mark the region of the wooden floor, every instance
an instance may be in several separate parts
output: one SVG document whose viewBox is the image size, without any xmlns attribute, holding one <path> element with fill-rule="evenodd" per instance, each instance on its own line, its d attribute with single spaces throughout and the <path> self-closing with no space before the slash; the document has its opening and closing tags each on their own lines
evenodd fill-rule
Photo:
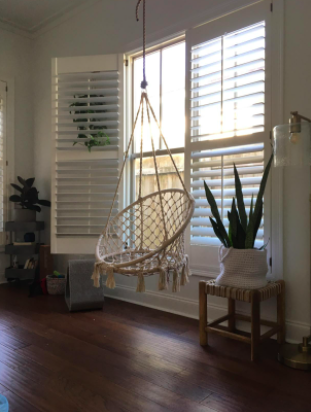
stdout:
<svg viewBox="0 0 311 412">
<path fill-rule="evenodd" d="M 11 412 L 36 412 L 40 411 L 61 412 L 97 412 L 101 411 L 122 412 L 163 412 L 167 411 L 184 412 L 255 412 L 260 411 L 271 412 L 311 412 L 311 373 L 292 370 L 281 365 L 276 361 L 277 344 L 271 340 L 262 347 L 262 359 L 253 365 L 250 361 L 250 349 L 248 345 L 218 337 L 210 337 L 211 348 L 203 349 L 198 345 L 198 321 L 114 300 L 107 300 L 103 311 L 68 314 L 62 297 L 40 296 L 29 299 L 25 288 L 11 284 L 0 286 L 0 392 L 8 398 Z"/>
</svg>

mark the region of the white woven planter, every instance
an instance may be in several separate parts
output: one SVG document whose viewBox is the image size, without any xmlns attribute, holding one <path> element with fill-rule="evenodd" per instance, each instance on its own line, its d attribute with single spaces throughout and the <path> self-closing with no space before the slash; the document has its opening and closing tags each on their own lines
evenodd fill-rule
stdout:
<svg viewBox="0 0 311 412">
<path fill-rule="evenodd" d="M 220 274 L 216 279 L 216 284 L 218 285 L 249 289 L 256 289 L 261 288 L 267 285 L 267 281 L 266 276 L 268 272 L 267 257 L 267 250 L 247 249 L 243 249 L 225 248 L 224 246 L 220 246 L 219 251 Z"/>
</svg>

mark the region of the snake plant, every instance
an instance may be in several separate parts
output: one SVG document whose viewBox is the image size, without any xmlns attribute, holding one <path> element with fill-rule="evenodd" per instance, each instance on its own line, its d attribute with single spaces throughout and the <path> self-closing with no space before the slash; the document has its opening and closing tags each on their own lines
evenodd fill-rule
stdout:
<svg viewBox="0 0 311 412">
<path fill-rule="evenodd" d="M 236 167 L 234 163 L 234 167 L 236 199 L 233 197 L 231 211 L 228 211 L 229 229 L 228 233 L 221 219 L 215 199 L 211 191 L 204 180 L 205 191 L 207 200 L 210 206 L 213 217 L 210 217 L 210 221 L 212 225 L 215 234 L 226 248 L 232 247 L 238 249 L 253 249 L 255 241 L 262 217 L 263 209 L 263 197 L 273 158 L 273 154 L 266 167 L 261 181 L 259 190 L 255 204 L 254 203 L 254 197 L 252 196 L 251 201 L 249 217 L 247 217 L 240 178 Z M 265 244 L 261 249 L 266 248 Z"/>
</svg>

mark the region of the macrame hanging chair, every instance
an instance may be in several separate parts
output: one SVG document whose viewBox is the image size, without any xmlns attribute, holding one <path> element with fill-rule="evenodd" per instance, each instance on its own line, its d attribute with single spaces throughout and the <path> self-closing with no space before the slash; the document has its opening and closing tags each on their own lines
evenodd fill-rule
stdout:
<svg viewBox="0 0 311 412">
<path fill-rule="evenodd" d="M 141 84 L 142 92 L 138 112 L 136 116 L 130 140 L 125 155 L 118 182 L 105 228 L 99 238 L 96 249 L 96 261 L 93 276 L 94 286 L 100 287 L 100 275 L 107 275 L 106 286 L 111 289 L 115 288 L 114 273 L 132 277 L 138 277 L 137 292 L 145 292 L 144 278 L 155 274 L 159 274 L 159 290 L 168 289 L 171 275 L 173 279 L 172 291 L 177 293 L 180 285 L 185 285 L 188 281 L 189 272 L 188 267 L 188 257 L 184 251 L 184 232 L 193 214 L 194 208 L 194 200 L 187 190 L 162 132 L 154 111 L 150 103 L 146 89 L 147 85 L 145 70 L 145 0 L 138 0 L 136 11 L 137 22 L 140 3 L 143 1 L 143 80 Z M 132 145 L 139 116 L 141 117 L 140 162 L 138 196 L 138 200 L 120 212 L 116 216 L 112 216 L 113 207 L 116 200 L 128 156 Z M 153 121 L 166 149 L 183 189 L 171 189 L 161 190 L 159 174 L 154 142 L 154 128 Z M 146 196 L 142 196 L 142 176 L 144 129 L 144 122 L 145 112 L 148 121 L 157 187 L 158 191 Z"/>
</svg>

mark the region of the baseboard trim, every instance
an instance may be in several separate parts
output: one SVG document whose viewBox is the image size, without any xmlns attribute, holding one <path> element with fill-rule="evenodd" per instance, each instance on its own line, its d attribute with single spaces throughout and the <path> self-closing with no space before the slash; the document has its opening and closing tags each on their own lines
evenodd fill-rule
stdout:
<svg viewBox="0 0 311 412">
<path fill-rule="evenodd" d="M 135 287 L 123 285 L 117 285 L 114 290 L 109 289 L 105 289 L 105 296 L 115 299 L 171 313 L 194 319 L 198 319 L 199 308 L 197 300 L 187 298 L 177 294 L 171 294 L 163 292 L 147 291 L 141 294 L 137 293 Z M 290 343 L 300 343 L 303 336 L 306 336 L 310 334 L 310 327 L 307 323 L 298 322 L 290 320 L 286 320 L 286 340 Z M 211 321 L 226 314 L 227 308 L 224 306 L 213 304 L 208 304 L 208 313 L 209 321 Z M 239 329 L 248 332 L 250 331 L 250 324 L 246 322 L 238 322 L 237 325 Z M 246 314 L 248 313 L 240 311 L 237 313 Z M 274 320 L 271 317 L 269 320 Z"/>
</svg>

